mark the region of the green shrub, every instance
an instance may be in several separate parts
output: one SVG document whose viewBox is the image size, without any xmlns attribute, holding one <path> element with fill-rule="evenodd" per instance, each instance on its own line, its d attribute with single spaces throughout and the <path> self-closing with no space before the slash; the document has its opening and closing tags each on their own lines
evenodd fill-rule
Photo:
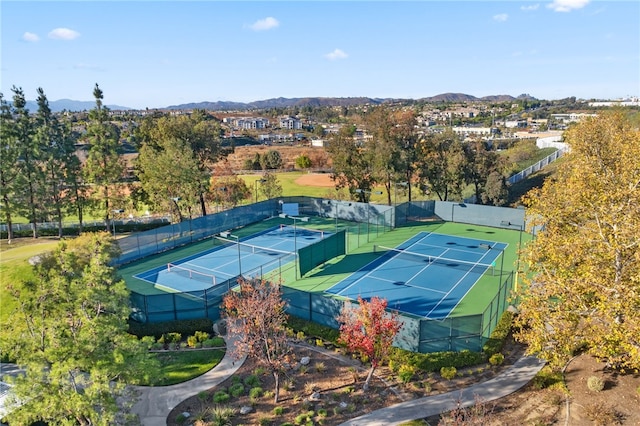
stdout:
<svg viewBox="0 0 640 426">
<path fill-rule="evenodd" d="M 298 332 L 303 332 L 307 336 L 314 336 L 322 339 L 322 340 L 336 344 L 340 334 L 339 330 L 316 323 L 292 316 L 289 316 L 287 321 L 289 327 Z"/>
<path fill-rule="evenodd" d="M 156 350 L 160 350 L 164 348 L 164 344 L 161 342 L 156 342 L 151 345 L 151 349 Z"/>
<path fill-rule="evenodd" d="M 213 402 L 217 404 L 221 404 L 229 402 L 230 396 L 227 392 L 223 391 L 218 391 L 214 394 L 213 398 Z"/>
<path fill-rule="evenodd" d="M 260 367 L 256 367 L 253 371 L 253 374 L 257 376 L 261 376 L 265 374 L 267 372 L 265 368 L 258 366 Z"/>
<path fill-rule="evenodd" d="M 285 408 L 282 406 L 277 406 L 273 408 L 273 414 L 277 416 L 280 416 L 284 414 Z"/>
<path fill-rule="evenodd" d="M 255 387 L 261 385 L 261 382 L 258 376 L 254 374 L 252 374 L 245 377 L 244 381 L 245 385 L 249 386 L 250 387 Z"/>
<path fill-rule="evenodd" d="M 210 334 L 208 332 L 202 331 L 195 331 L 194 336 L 196 338 L 197 342 L 202 343 L 210 338 Z"/>
<path fill-rule="evenodd" d="M 494 353 L 489 359 L 489 363 L 494 366 L 496 366 L 501 365 L 504 361 L 504 355 L 500 353 Z"/>
<path fill-rule="evenodd" d="M 566 392 L 566 388 L 564 384 L 564 380 L 561 371 L 556 371 L 552 370 L 549 366 L 545 366 L 540 370 L 532 380 L 532 384 L 535 389 L 556 388 L 561 391 Z"/>
<path fill-rule="evenodd" d="M 314 413 L 315 415 L 314 411 L 308 411 L 308 412 L 298 415 L 294 420 L 294 424 L 297 425 L 301 425 L 306 424 L 313 421 Z"/>
<path fill-rule="evenodd" d="M 504 345 L 506 339 L 510 333 L 513 321 L 514 313 L 510 311 L 505 311 L 502 315 L 498 323 L 487 341 L 483 346 L 483 352 L 489 357 L 501 351 Z"/>
<path fill-rule="evenodd" d="M 236 384 L 232 384 L 229 388 L 229 394 L 234 397 L 238 397 L 244 394 L 245 389 L 243 384 L 241 383 L 234 383 Z"/>
<path fill-rule="evenodd" d="M 144 336 L 152 336 L 158 340 L 163 334 L 174 332 L 186 336 L 193 335 L 198 331 L 203 331 L 207 332 L 213 329 L 213 320 L 206 318 L 201 319 L 179 320 L 175 321 L 155 323 L 141 323 L 131 320 L 128 321 L 129 329 L 129 333 L 134 335 L 140 338 Z"/>
<path fill-rule="evenodd" d="M 222 338 L 218 337 L 213 337 L 215 338 L 210 338 L 205 340 L 201 343 L 203 348 L 224 347 L 224 341 Z"/>
<path fill-rule="evenodd" d="M 182 425 L 180 424 L 184 424 L 187 419 L 187 417 L 182 413 L 181 413 L 177 415 L 175 420 L 177 424 Z"/>
<path fill-rule="evenodd" d="M 440 375 L 444 378 L 448 380 L 450 380 L 457 376 L 457 369 L 454 367 L 442 367 L 440 371 Z"/>
<path fill-rule="evenodd" d="M 453 366 L 459 368 L 477 365 L 486 362 L 485 354 L 481 353 L 464 350 L 457 352 L 448 351 L 446 352 L 424 353 L 416 353 L 397 348 L 392 348 L 389 361 L 389 365 L 393 365 L 394 368 L 399 368 L 403 365 L 411 365 L 424 372 L 437 372 L 443 367 Z"/>
<path fill-rule="evenodd" d="M 328 413 L 326 409 L 322 408 L 321 408 L 317 410 L 317 413 L 320 418 L 324 418 L 328 416 Z"/>
<path fill-rule="evenodd" d="M 403 383 L 409 383 L 415 374 L 416 372 L 416 367 L 415 367 L 411 365 L 401 365 L 398 372 L 398 376 L 399 380 Z"/>
<path fill-rule="evenodd" d="M 210 396 L 210 394 L 206 391 L 202 391 L 197 394 L 199 400 L 204 403 L 205 401 L 206 403 Z"/>
<path fill-rule="evenodd" d="M 193 348 L 194 348 L 198 347 L 198 343 L 199 343 L 196 336 L 188 336 L 187 339 L 187 343 L 188 347 Z"/>
<path fill-rule="evenodd" d="M 249 393 L 249 397 L 252 402 L 254 402 L 258 399 L 263 395 L 263 389 L 260 387 L 254 387 L 250 389 Z"/>
<path fill-rule="evenodd" d="M 587 380 L 587 386 L 589 390 L 595 392 L 599 392 L 603 390 L 605 384 L 603 380 L 599 377 L 595 376 L 589 376 Z"/>
</svg>

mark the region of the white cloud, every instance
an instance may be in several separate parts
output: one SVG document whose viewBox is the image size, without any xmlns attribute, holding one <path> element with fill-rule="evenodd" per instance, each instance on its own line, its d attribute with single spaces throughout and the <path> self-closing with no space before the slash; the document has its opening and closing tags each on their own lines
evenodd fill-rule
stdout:
<svg viewBox="0 0 640 426">
<path fill-rule="evenodd" d="M 266 17 L 268 18 L 261 19 L 255 22 L 251 25 L 250 26 L 251 29 L 255 31 L 260 31 L 269 30 L 275 28 L 279 26 L 279 21 L 276 19 L 272 17 Z"/>
<path fill-rule="evenodd" d="M 80 33 L 70 29 L 66 28 L 57 28 L 48 33 L 48 37 L 52 39 L 65 40 L 73 40 L 79 37 Z"/>
<path fill-rule="evenodd" d="M 493 19 L 496 21 L 500 22 L 504 22 L 508 20 L 508 14 L 504 13 L 500 14 L 498 14 L 493 16 Z"/>
<path fill-rule="evenodd" d="M 330 60 L 335 60 L 344 59 L 348 57 L 348 56 L 345 52 L 340 49 L 335 48 L 335 50 L 325 55 L 326 58 Z"/>
<path fill-rule="evenodd" d="M 39 37 L 37 34 L 29 32 L 25 32 L 22 37 L 23 40 L 29 42 L 35 42 L 39 41 Z"/>
<path fill-rule="evenodd" d="M 538 9 L 539 8 L 539 4 L 537 2 L 536 4 L 525 6 L 521 6 L 521 10 L 526 11 L 533 11 Z"/>
<path fill-rule="evenodd" d="M 571 10 L 578 9 L 582 8 L 588 4 L 590 0 L 553 0 L 547 7 L 557 12 L 570 12 Z"/>
</svg>

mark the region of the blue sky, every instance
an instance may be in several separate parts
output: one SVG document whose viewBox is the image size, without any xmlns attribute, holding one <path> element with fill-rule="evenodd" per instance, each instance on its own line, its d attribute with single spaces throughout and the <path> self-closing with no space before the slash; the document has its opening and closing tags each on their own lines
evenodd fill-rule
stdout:
<svg viewBox="0 0 640 426">
<path fill-rule="evenodd" d="M 532 1 L 212 1 L 71 1 L 1 1 L 0 6 L 1 20 L 1 90 L 8 99 L 13 85 L 23 88 L 28 99 L 35 99 L 37 87 L 42 87 L 50 101 L 60 99 L 93 100 L 92 89 L 97 82 L 103 91 L 105 103 L 137 108 L 155 108 L 184 103 L 220 100 L 246 102 L 278 97 L 336 97 L 421 98 L 448 92 L 466 93 L 478 97 L 501 94 L 517 96 L 525 92 L 539 99 L 559 99 L 567 97 L 610 99 L 640 95 L 640 2 L 633 0 L 619 2 L 579 0 Z"/>
</svg>

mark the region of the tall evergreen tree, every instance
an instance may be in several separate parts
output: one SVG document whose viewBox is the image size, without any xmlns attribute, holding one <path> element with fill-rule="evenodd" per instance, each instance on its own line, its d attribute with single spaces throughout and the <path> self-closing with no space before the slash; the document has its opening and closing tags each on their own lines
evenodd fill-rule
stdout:
<svg viewBox="0 0 640 426">
<path fill-rule="evenodd" d="M 3 219 L 7 226 L 8 238 L 8 244 L 12 242 L 14 233 L 13 228 L 13 215 L 16 209 L 16 197 L 15 199 L 17 179 L 19 170 L 19 149 L 15 123 L 12 113 L 11 106 L 4 98 L 3 94 L 0 92 L 0 194 Z"/>
<path fill-rule="evenodd" d="M 110 214 L 114 200 L 117 196 L 117 185 L 122 177 L 124 167 L 120 158 L 119 133 L 118 128 L 109 121 L 109 109 L 102 104 L 103 98 L 103 92 L 96 83 L 93 93 L 96 103 L 95 108 L 89 112 L 90 122 L 87 129 L 87 135 L 90 147 L 84 170 L 87 182 L 96 186 L 91 194 L 95 209 L 103 215 L 107 229 L 110 225 Z"/>
<path fill-rule="evenodd" d="M 19 200 L 18 204 L 20 209 L 29 220 L 32 225 L 32 232 L 33 238 L 38 238 L 38 230 L 37 226 L 38 220 L 39 201 L 38 192 L 43 187 L 43 175 L 40 170 L 39 157 L 40 153 L 34 137 L 34 123 L 26 106 L 26 101 L 23 90 L 14 86 L 12 90 L 14 94 L 13 99 L 13 112 L 15 123 L 15 134 L 17 139 L 20 165 L 17 183 L 19 187 L 15 194 Z"/>
<path fill-rule="evenodd" d="M 42 88 L 37 88 L 38 95 L 37 99 L 38 109 L 36 116 L 36 141 L 41 151 L 41 167 L 45 177 L 45 185 L 43 189 L 44 206 L 48 209 L 52 217 L 58 222 L 58 236 L 62 237 L 62 223 L 64 213 L 71 209 L 70 194 L 71 183 L 77 179 L 76 174 L 80 174 L 79 161 L 75 153 L 75 146 L 74 141 L 70 136 L 70 132 L 58 120 L 52 113 L 46 96 Z"/>
</svg>

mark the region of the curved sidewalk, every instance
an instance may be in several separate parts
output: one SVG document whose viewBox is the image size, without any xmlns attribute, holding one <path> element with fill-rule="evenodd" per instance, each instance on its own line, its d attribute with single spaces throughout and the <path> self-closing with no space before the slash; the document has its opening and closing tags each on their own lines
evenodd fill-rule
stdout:
<svg viewBox="0 0 640 426">
<path fill-rule="evenodd" d="M 231 354 L 236 339 L 227 337 L 225 340 L 227 349 L 220 363 L 203 375 L 189 381 L 174 385 L 153 387 L 130 386 L 137 393 L 138 399 L 131 409 L 132 413 L 138 415 L 141 424 L 145 426 L 155 426 L 166 425 L 168 415 L 178 404 L 200 392 L 205 391 L 221 383 L 236 372 L 246 358 L 235 359 Z"/>
<path fill-rule="evenodd" d="M 355 418 L 341 424 L 340 426 L 385 426 L 398 425 L 413 420 L 421 419 L 443 413 L 459 407 L 468 407 L 474 405 L 478 399 L 484 402 L 492 401 L 506 396 L 520 389 L 533 379 L 546 363 L 535 357 L 522 357 L 501 374 L 496 377 L 485 382 L 479 383 L 463 389 L 428 397 L 421 398 L 393 405 Z"/>
</svg>

